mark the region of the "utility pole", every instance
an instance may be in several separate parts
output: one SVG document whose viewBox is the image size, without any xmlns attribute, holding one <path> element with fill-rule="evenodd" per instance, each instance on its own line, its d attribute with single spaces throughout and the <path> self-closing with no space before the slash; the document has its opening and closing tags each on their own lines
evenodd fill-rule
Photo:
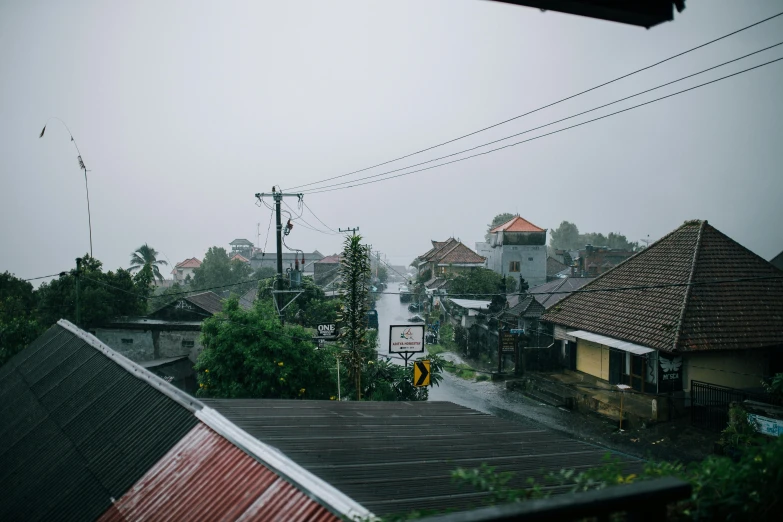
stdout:
<svg viewBox="0 0 783 522">
<path fill-rule="evenodd" d="M 75 275 L 76 295 L 76 322 L 77 326 L 81 326 L 81 320 L 80 297 L 80 282 L 81 266 L 82 258 L 76 258 L 76 271 Z"/>
<path fill-rule="evenodd" d="M 303 193 L 289 193 L 277 192 L 274 186 L 271 193 L 258 193 L 254 196 L 260 200 L 266 196 L 272 196 L 275 204 L 276 225 L 277 263 L 277 275 L 276 288 L 278 292 L 275 296 L 275 299 L 281 324 L 284 324 L 283 313 L 284 306 L 282 302 L 283 280 L 282 247 L 282 232 L 283 226 L 281 220 L 281 204 L 284 197 L 295 197 L 299 199 L 303 198 Z"/>
</svg>

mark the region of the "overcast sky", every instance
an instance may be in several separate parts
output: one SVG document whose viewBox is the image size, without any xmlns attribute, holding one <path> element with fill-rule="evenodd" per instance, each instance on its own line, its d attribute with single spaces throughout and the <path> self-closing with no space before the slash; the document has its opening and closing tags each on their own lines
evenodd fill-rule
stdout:
<svg viewBox="0 0 783 522">
<path fill-rule="evenodd" d="M 255 205 L 254 194 L 278 185 L 287 188 L 354 171 L 422 149 L 545 105 L 777 13 L 783 8 L 778 0 L 690 0 L 674 21 L 649 29 L 482 0 L 403 0 L 44 2 L 0 2 L 0 212 L 2 216 L 0 267 L 26 279 L 69 269 L 89 248 L 84 180 L 65 127 L 52 120 L 43 139 L 37 134 L 53 115 L 68 123 L 89 169 L 94 254 L 108 268 L 127 267 L 131 252 L 146 241 L 174 263 L 242 237 L 264 244 L 271 212 Z M 565 219 L 576 223 L 582 232 L 621 232 L 633 240 L 660 237 L 689 219 L 704 219 L 767 260 L 783 249 L 783 143 L 783 61 L 623 114 L 474 159 L 362 187 L 304 196 L 306 204 L 331 228 L 358 226 L 365 239 L 399 265 L 430 248 L 429 240 L 455 236 L 473 248 L 495 214 L 516 212 L 539 226 L 552 229 Z M 782 41 L 782 17 L 682 57 L 546 110 L 428 152 L 353 176 L 372 175 L 442 156 L 553 121 Z M 603 114 L 782 56 L 783 46 L 593 114 Z M 341 237 L 294 227 L 288 246 L 328 254 L 341 249 Z M 303 219 L 319 228 L 325 228 L 306 210 Z"/>
</svg>

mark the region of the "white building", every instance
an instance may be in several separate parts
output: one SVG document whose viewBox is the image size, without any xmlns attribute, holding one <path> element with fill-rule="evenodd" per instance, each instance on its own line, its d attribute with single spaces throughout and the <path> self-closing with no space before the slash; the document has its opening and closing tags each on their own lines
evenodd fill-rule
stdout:
<svg viewBox="0 0 783 522">
<path fill-rule="evenodd" d="M 486 267 L 504 276 L 513 277 L 518 280 L 520 276 L 526 280 L 530 287 L 546 283 L 547 260 L 546 237 L 547 230 L 533 224 L 517 215 L 509 221 L 490 230 L 490 243 L 482 242 L 476 243 L 476 251 L 482 256 L 487 258 Z"/>
</svg>

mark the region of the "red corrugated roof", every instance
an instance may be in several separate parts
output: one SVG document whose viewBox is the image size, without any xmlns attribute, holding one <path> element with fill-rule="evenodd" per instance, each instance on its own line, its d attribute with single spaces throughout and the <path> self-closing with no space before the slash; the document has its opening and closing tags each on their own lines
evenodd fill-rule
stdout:
<svg viewBox="0 0 783 522">
<path fill-rule="evenodd" d="M 227 440 L 200 422 L 98 519 L 104 522 L 117 522 L 133 520 L 224 520 L 339 521 L 340 519 L 304 493 Z"/>
<path fill-rule="evenodd" d="M 201 266 L 201 261 L 194 257 L 195 258 L 190 258 L 183 261 L 177 264 L 176 263 L 176 268 L 197 268 Z"/>
<path fill-rule="evenodd" d="M 493 233 L 501 231 L 510 232 L 544 232 L 545 230 L 518 216 L 516 216 L 509 221 L 492 229 L 489 233 Z"/>
</svg>

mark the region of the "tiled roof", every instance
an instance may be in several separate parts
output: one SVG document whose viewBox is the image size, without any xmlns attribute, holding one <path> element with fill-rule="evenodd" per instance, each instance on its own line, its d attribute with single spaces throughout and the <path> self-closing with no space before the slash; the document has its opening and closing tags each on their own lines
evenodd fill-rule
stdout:
<svg viewBox="0 0 783 522">
<path fill-rule="evenodd" d="M 769 261 L 771 263 L 777 268 L 781 270 L 783 270 L 783 251 Z"/>
<path fill-rule="evenodd" d="M 342 519 L 370 519 L 372 514 L 350 498 L 267 445 L 256 440 L 215 411 L 107 347 L 95 337 L 62 320 L 0 368 L 0 482 L 3 486 L 0 520 L 116 521 L 137 520 L 279 520 L 336 521 Z"/>
<path fill-rule="evenodd" d="M 569 268 L 568 265 L 565 264 L 552 257 L 547 257 L 546 275 L 550 277 L 555 275 Z"/>
<path fill-rule="evenodd" d="M 236 239 L 229 243 L 230 245 L 235 246 L 253 246 L 253 243 L 246 239 L 239 238 L 241 239 Z"/>
<path fill-rule="evenodd" d="M 471 249 L 460 242 L 456 242 L 455 244 L 447 248 L 442 249 L 435 257 L 433 261 L 440 265 L 457 264 L 476 264 L 483 265 L 485 258 L 479 255 Z"/>
<path fill-rule="evenodd" d="M 737 243 L 704 221 L 692 221 L 686 223 L 647 248 L 595 279 L 584 290 L 610 289 L 620 287 L 674 284 L 689 285 L 663 288 L 572 294 L 547 311 L 543 319 L 561 325 L 600 334 L 666 351 L 686 351 L 760 348 L 783 344 L 783 279 L 772 279 L 714 284 L 698 284 L 735 279 L 779 276 L 783 274 L 769 263 Z"/>
<path fill-rule="evenodd" d="M 509 318 L 516 318 L 520 317 L 531 318 L 540 318 L 545 310 L 544 306 L 539 303 L 533 295 L 527 294 L 520 299 L 520 296 L 515 296 L 517 298 L 513 304 L 509 298 L 510 307 L 503 312 L 503 315 Z"/>
<path fill-rule="evenodd" d="M 507 222 L 492 229 L 489 233 L 494 233 L 502 231 L 507 232 L 545 232 L 545 230 L 518 216 L 516 216 Z"/>
<path fill-rule="evenodd" d="M 257 439 L 277 448 L 294 461 L 335 486 L 380 516 L 404 514 L 413 510 L 461 510 L 482 504 L 489 494 L 456 485 L 450 476 L 457 467 L 474 468 L 484 464 L 513 472 L 510 488 L 525 488 L 527 477 L 540 477 L 549 472 L 557 472 L 564 466 L 586 469 L 600 465 L 606 449 L 573 439 L 525 420 L 513 422 L 448 402 L 427 401 L 411 402 L 317 401 L 252 399 L 204 400 L 210 406 Z M 616 455 L 626 466 L 626 474 L 641 464 L 627 455 Z M 556 493 L 566 489 L 553 488 Z"/>
<path fill-rule="evenodd" d="M 434 247 L 420 257 L 421 260 L 426 261 L 430 261 L 434 260 L 442 253 L 446 251 L 457 243 L 457 240 L 453 238 L 449 238 L 448 240 L 441 242 L 435 241 L 431 241 Z"/>
<path fill-rule="evenodd" d="M 175 265 L 176 268 L 197 268 L 201 266 L 201 261 L 194 257 L 195 258 L 190 258 L 183 261 Z"/>
<path fill-rule="evenodd" d="M 184 299 L 188 301 L 194 305 L 211 314 L 215 314 L 221 312 L 223 308 L 223 299 L 215 293 L 210 291 L 184 297 Z"/>
<path fill-rule="evenodd" d="M 335 254 L 328 256 L 324 257 L 318 261 L 316 262 L 319 263 L 332 264 L 336 264 L 340 263 L 340 255 Z"/>
<path fill-rule="evenodd" d="M 238 260 L 244 263 L 249 263 L 249 260 L 240 254 L 238 253 L 233 256 L 232 256 L 230 260 Z"/>
<path fill-rule="evenodd" d="M 567 292 L 578 290 L 593 280 L 595 277 L 570 277 L 558 279 L 532 288 L 528 291 L 535 296 L 536 300 L 548 309 L 569 295 Z"/>
</svg>

